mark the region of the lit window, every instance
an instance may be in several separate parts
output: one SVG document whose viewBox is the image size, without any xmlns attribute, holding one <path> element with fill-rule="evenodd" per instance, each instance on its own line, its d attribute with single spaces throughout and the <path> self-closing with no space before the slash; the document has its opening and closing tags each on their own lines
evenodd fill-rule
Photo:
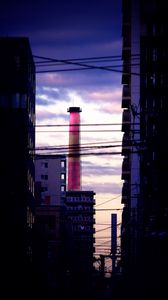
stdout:
<svg viewBox="0 0 168 300">
<path fill-rule="evenodd" d="M 65 192 L 65 186 L 62 185 L 61 188 L 61 192 Z"/>
<path fill-rule="evenodd" d="M 65 180 L 65 174 L 63 173 L 61 173 L 61 180 Z"/>
<path fill-rule="evenodd" d="M 61 168 L 65 168 L 65 161 L 63 160 L 61 160 Z"/>
</svg>

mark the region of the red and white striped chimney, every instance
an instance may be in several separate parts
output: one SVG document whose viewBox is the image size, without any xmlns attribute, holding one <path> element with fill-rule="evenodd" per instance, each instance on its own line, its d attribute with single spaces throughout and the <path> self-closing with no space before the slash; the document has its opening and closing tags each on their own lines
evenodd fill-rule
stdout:
<svg viewBox="0 0 168 300">
<path fill-rule="evenodd" d="M 67 112 L 70 112 L 69 131 L 69 147 L 68 168 L 68 190 L 76 191 L 80 191 L 81 189 L 81 175 L 80 154 L 80 115 L 81 109 L 78 107 L 70 107 Z"/>
</svg>

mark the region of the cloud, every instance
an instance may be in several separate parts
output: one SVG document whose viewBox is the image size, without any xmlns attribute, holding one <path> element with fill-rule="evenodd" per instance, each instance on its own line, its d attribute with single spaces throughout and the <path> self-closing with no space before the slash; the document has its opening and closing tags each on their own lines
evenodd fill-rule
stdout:
<svg viewBox="0 0 168 300">
<path fill-rule="evenodd" d="M 62 101 L 70 101 L 70 98 L 67 90 L 62 88 L 59 88 L 59 89 L 54 86 L 55 87 L 49 85 L 47 86 L 39 85 L 36 90 L 36 104 L 39 105 L 45 106 L 57 104 L 57 102 Z"/>
<path fill-rule="evenodd" d="M 94 70 L 67 72 L 57 72 L 55 69 L 55 72 L 39 74 L 37 72 L 37 85 L 50 86 L 50 87 L 63 88 L 69 88 L 73 89 L 74 88 L 81 93 L 84 87 L 87 91 L 93 91 L 97 88 L 100 92 L 100 89 L 104 89 L 104 90 L 108 88 L 109 90 L 117 87 L 118 81 L 119 79 L 118 74 L 113 75 L 112 72 L 105 71 L 99 70 Z M 73 67 L 72 65 L 70 68 Z"/>
<path fill-rule="evenodd" d="M 82 168 L 84 171 L 85 176 L 92 177 L 94 175 L 99 176 L 103 174 L 107 175 L 105 176 L 112 175 L 119 175 L 121 171 L 121 167 L 119 166 L 113 166 L 110 164 L 106 163 L 105 165 L 101 165 L 95 164 L 90 161 L 84 161 L 82 164 Z M 89 177 L 88 180 L 89 182 Z"/>
<path fill-rule="evenodd" d="M 112 194 L 117 195 L 121 193 L 121 183 L 119 182 L 117 183 L 113 182 L 112 181 L 110 185 L 109 182 L 104 182 L 100 183 L 100 181 L 97 185 L 96 182 L 93 186 L 93 183 L 89 183 L 87 180 L 87 182 L 83 184 L 83 190 L 92 190 L 99 194 L 99 193 L 108 194 Z"/>
<path fill-rule="evenodd" d="M 42 123 L 42 121 L 44 122 L 49 121 L 49 124 L 51 124 L 51 120 L 55 120 L 55 122 L 58 118 L 63 120 L 67 122 L 68 120 L 68 118 L 66 114 L 64 114 L 56 113 L 45 110 L 40 110 L 36 109 L 36 117 L 38 124 Z"/>
<path fill-rule="evenodd" d="M 46 0 L 42 1 L 36 0 L 18 0 L 12 1 L 7 0 L 0 4 L 1 15 L 0 20 L 0 32 L 1 36 L 25 36 L 29 37 L 32 54 L 60 60 L 63 59 L 73 59 L 119 55 L 119 62 L 110 61 L 106 63 L 91 62 L 91 64 L 97 66 L 107 66 L 116 64 L 121 65 L 122 44 L 121 27 L 121 0 L 87 0 L 83 1 L 69 0 Z M 69 121 L 69 114 L 67 108 L 74 105 L 82 107 L 81 118 L 81 123 L 89 124 L 112 123 L 121 123 L 121 73 L 97 69 L 90 70 L 68 71 L 48 73 L 36 73 L 36 120 L 37 124 L 65 124 L 67 125 Z M 121 167 L 122 157 L 119 153 L 118 155 L 110 155 L 81 157 L 82 163 L 82 188 L 86 190 L 94 190 L 96 194 L 96 200 L 104 201 L 106 197 L 110 198 L 121 193 Z M 121 128 L 113 126 L 109 127 L 88 127 L 91 131 L 87 133 L 83 126 L 81 134 L 81 143 L 105 143 L 121 142 L 123 133 L 112 131 Z M 59 132 L 57 127 L 47 127 L 41 129 L 37 128 L 37 131 L 47 131 L 46 133 L 40 132 L 36 133 L 36 146 L 43 145 L 43 146 L 68 145 L 68 127 L 63 128 L 63 132 Z M 75 68 L 80 68 L 80 66 L 70 65 L 65 65 L 64 69 Z M 36 71 L 43 70 L 47 68 L 39 68 L 36 63 Z M 107 218 L 107 212 L 101 212 L 101 217 L 105 214 L 104 218 Z M 64 65 L 59 65 L 55 69 L 62 69 Z M 97 129 L 102 129 L 102 132 L 96 132 Z M 111 131 L 105 132 L 106 128 Z M 35 56 L 33 61 L 37 62 Z"/>
</svg>

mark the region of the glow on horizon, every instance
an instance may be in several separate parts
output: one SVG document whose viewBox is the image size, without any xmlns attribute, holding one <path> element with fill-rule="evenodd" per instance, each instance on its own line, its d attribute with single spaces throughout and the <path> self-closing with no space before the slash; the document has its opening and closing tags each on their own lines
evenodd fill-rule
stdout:
<svg viewBox="0 0 168 300">
<path fill-rule="evenodd" d="M 47 100 L 47 105 L 37 104 L 36 108 L 38 124 L 62 124 L 69 125 L 69 113 L 67 113 L 67 108 L 74 105 L 82 108 L 81 119 L 81 124 L 108 123 L 116 123 L 121 124 L 122 117 L 121 100 L 121 88 L 116 88 L 108 90 L 100 89 L 93 91 L 81 91 L 81 92 L 68 88 L 60 91 L 60 95 L 57 99 L 54 99 L 54 93 L 59 92 L 59 88 L 54 92 L 54 85 L 41 90 L 37 97 L 39 96 Z M 114 198 L 121 193 L 122 185 L 121 175 L 122 155 L 109 155 L 102 156 L 81 156 L 81 182 L 82 190 L 92 190 L 96 193 L 95 198 L 97 205 Z M 81 146 L 86 143 L 91 144 L 104 142 L 109 144 L 112 143 L 121 144 L 123 132 L 120 132 L 121 126 L 111 126 L 112 132 L 95 132 L 95 130 L 100 129 L 105 130 L 104 126 L 96 128 L 95 126 L 89 126 L 89 129 L 93 132 L 84 132 L 85 127 L 81 127 Z M 69 136 L 68 127 L 63 128 L 63 132 L 55 132 L 61 128 L 53 127 L 49 128 L 49 132 L 36 134 L 36 145 L 46 145 L 50 146 L 57 145 L 68 145 Z M 112 211 L 105 211 L 96 211 L 96 223 L 105 222 L 110 223 Z M 104 205 L 98 206 L 99 209 L 103 208 L 122 209 L 121 198 L 120 196 L 118 199 L 110 201 Z M 94 173 L 88 175 L 90 171 L 89 166 L 90 166 L 94 169 Z M 118 211 L 119 219 L 122 211 Z M 120 130 L 114 133 L 114 129 Z M 106 170 L 102 169 L 106 165 Z M 96 172 L 96 167 L 100 171 Z M 48 131 L 48 127 L 44 130 Z M 96 236 L 100 234 L 97 232 Z M 109 170 L 107 175 L 107 170 Z"/>
</svg>

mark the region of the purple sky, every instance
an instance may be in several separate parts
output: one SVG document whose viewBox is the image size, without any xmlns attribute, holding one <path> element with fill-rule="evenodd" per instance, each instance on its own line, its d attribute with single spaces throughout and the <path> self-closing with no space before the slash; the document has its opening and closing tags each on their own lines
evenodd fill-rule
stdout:
<svg viewBox="0 0 168 300">
<path fill-rule="evenodd" d="M 33 55 L 62 59 L 86 58 L 93 57 L 121 55 L 121 49 L 122 45 L 121 36 L 121 0 L 87 0 L 83 1 L 67 0 L 32 0 L 13 0 L 1 0 L 0 5 L 0 36 L 25 36 L 29 37 Z M 81 123 L 121 123 L 121 73 L 99 70 L 87 70 L 81 71 L 40 74 L 36 76 L 36 120 L 38 124 L 57 124 L 68 123 L 69 116 L 67 112 L 68 106 L 82 106 Z M 90 189 L 95 191 L 98 205 L 106 199 L 115 197 L 121 193 L 121 168 L 122 156 L 87 157 L 82 158 L 82 165 L 83 183 L 84 189 Z M 121 144 L 122 135 L 111 132 L 109 133 L 86 134 L 82 132 L 82 143 L 103 142 L 111 143 L 115 142 Z M 47 134 L 37 133 L 36 138 L 37 145 L 65 145 L 68 141 L 68 133 L 63 133 L 59 135 L 53 132 Z M 114 201 L 108 204 L 120 205 Z M 115 62 L 108 62 L 107 65 L 113 65 Z M 121 66 L 121 60 L 115 63 Z M 122 129 L 119 125 L 117 129 Z M 110 129 L 116 129 L 114 126 Z"/>
<path fill-rule="evenodd" d="M 21 35 L 29 37 L 34 54 L 39 55 L 54 55 L 54 57 L 64 58 L 93 56 L 112 55 L 116 54 L 117 49 L 112 50 L 111 46 L 113 42 L 117 42 L 121 35 L 121 0 L 116 1 L 114 0 L 87 0 L 83 1 L 67 0 L 48 0 L 46 1 L 32 0 L 17 1 L 1 0 L 0 7 L 1 14 L 0 21 L 0 35 Z M 109 44 L 110 48 L 107 47 Z"/>
</svg>

